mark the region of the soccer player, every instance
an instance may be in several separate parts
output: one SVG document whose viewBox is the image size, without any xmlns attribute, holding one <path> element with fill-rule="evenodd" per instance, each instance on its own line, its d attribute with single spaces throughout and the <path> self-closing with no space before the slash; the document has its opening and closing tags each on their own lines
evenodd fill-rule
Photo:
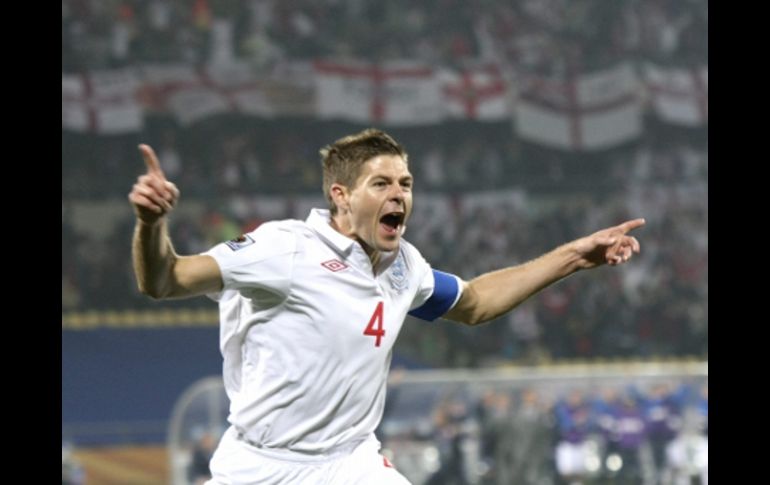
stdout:
<svg viewBox="0 0 770 485">
<path fill-rule="evenodd" d="M 137 219 L 133 242 L 133 264 L 141 292 L 157 299 L 208 295 L 220 303 L 220 340 L 225 388 L 231 402 L 228 428 L 211 460 L 212 484 L 261 483 L 408 484 L 382 455 L 374 431 L 382 416 L 392 348 L 407 313 L 430 322 L 439 316 L 474 326 L 504 314 L 541 289 L 581 269 L 624 263 L 641 249 L 637 240 L 626 233 L 644 224 L 644 219 L 631 220 L 568 243 L 532 261 L 482 275 L 470 281 L 431 268 L 417 249 L 402 238 L 412 207 L 413 180 L 404 148 L 385 132 L 369 129 L 341 139 L 322 149 L 323 189 L 330 209 L 313 209 L 305 221 L 293 220 L 274 221 L 198 255 L 177 256 L 168 235 L 166 217 L 179 199 L 179 189 L 167 180 L 151 147 L 139 145 L 147 168 L 129 194 Z"/>
</svg>

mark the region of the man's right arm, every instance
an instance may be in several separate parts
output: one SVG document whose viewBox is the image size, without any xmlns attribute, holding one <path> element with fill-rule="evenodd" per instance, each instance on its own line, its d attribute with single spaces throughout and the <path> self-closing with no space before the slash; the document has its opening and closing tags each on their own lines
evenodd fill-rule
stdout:
<svg viewBox="0 0 770 485">
<path fill-rule="evenodd" d="M 144 294 L 156 299 L 191 297 L 221 291 L 223 284 L 220 269 L 213 257 L 206 255 L 180 256 L 175 253 L 168 235 L 167 224 L 165 218 L 150 226 L 137 219 L 132 246 L 133 264 L 139 290 Z"/>
<path fill-rule="evenodd" d="M 175 253 L 169 237 L 166 216 L 174 207 L 180 193 L 174 184 L 166 180 L 153 150 L 148 145 L 139 145 L 147 167 L 147 173 L 139 177 L 128 197 L 134 207 L 137 219 L 132 246 L 132 260 L 139 288 L 142 293 L 157 299 L 190 297 L 220 291 L 223 286 L 221 271 L 213 257 L 206 255 L 180 256 Z"/>
</svg>

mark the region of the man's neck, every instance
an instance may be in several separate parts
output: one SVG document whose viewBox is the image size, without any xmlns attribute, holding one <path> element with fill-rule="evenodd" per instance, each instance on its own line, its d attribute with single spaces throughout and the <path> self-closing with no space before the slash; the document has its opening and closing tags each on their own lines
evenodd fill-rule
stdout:
<svg viewBox="0 0 770 485">
<path fill-rule="evenodd" d="M 353 232 L 349 218 L 338 213 L 330 216 L 330 223 L 331 227 L 341 234 L 358 242 L 364 251 L 369 256 L 373 269 L 381 259 L 381 252 L 368 245 Z"/>
</svg>

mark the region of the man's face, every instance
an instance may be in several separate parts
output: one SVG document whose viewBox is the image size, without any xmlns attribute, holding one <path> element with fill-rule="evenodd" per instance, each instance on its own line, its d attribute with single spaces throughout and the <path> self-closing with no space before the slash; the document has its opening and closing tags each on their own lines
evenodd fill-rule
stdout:
<svg viewBox="0 0 770 485">
<path fill-rule="evenodd" d="M 364 249 L 370 254 L 372 249 L 380 251 L 395 251 L 398 247 L 399 241 L 412 208 L 412 191 L 413 179 L 403 158 L 397 155 L 389 155 L 385 154 L 374 157 L 363 164 L 360 174 L 354 187 L 347 194 L 347 206 L 351 235 L 364 244 Z"/>
</svg>

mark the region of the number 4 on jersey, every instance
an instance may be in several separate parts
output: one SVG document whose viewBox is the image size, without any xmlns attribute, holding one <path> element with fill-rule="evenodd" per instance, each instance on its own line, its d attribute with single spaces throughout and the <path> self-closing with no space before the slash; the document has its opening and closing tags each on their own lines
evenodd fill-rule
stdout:
<svg viewBox="0 0 770 485">
<path fill-rule="evenodd" d="M 376 336 L 375 347 L 380 347 L 382 336 L 386 335 L 383 326 L 383 302 L 379 302 L 366 328 L 362 334 L 367 335 Z"/>
</svg>

